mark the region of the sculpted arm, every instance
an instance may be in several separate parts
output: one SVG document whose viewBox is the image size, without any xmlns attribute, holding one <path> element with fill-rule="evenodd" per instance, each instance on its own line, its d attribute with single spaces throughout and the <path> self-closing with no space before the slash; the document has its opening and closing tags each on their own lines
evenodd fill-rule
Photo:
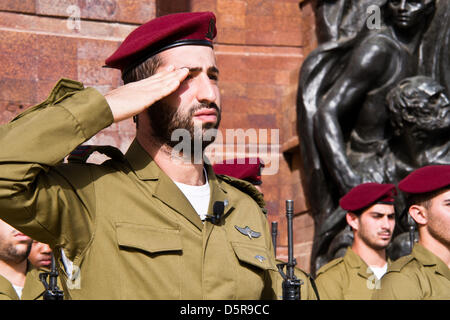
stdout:
<svg viewBox="0 0 450 320">
<path fill-rule="evenodd" d="M 375 88 L 376 84 L 381 76 L 385 71 L 388 61 L 388 55 L 387 50 L 381 43 L 367 43 L 359 46 L 353 53 L 344 71 L 329 90 L 323 99 L 314 118 L 314 130 L 316 143 L 329 171 L 343 194 L 347 192 L 353 187 L 361 183 L 361 179 L 358 175 L 352 168 L 346 155 L 346 147 L 344 139 L 344 129 L 341 125 L 342 120 L 356 119 L 366 96 L 368 92 Z"/>
</svg>

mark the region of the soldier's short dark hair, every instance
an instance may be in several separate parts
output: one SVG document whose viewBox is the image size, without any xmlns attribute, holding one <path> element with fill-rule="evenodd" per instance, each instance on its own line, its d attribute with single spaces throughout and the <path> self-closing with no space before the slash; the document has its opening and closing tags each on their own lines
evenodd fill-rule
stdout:
<svg viewBox="0 0 450 320">
<path fill-rule="evenodd" d="M 415 194 L 409 194 L 406 198 L 407 209 L 413 205 L 419 205 L 424 207 L 428 210 L 430 208 L 432 199 L 441 193 L 446 191 L 450 189 L 450 186 L 447 186 L 427 193 Z"/>
<path fill-rule="evenodd" d="M 122 75 L 122 79 L 125 84 L 137 81 L 142 80 L 151 76 L 156 73 L 156 70 L 162 65 L 162 60 L 159 54 L 156 54 L 135 67 L 130 69 L 124 70 Z"/>
</svg>

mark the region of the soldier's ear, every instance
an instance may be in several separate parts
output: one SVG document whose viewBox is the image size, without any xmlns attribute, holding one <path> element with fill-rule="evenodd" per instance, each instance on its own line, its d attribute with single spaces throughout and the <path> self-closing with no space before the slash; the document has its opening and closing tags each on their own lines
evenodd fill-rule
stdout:
<svg viewBox="0 0 450 320">
<path fill-rule="evenodd" d="M 346 215 L 346 220 L 348 224 L 352 229 L 353 230 L 358 230 L 359 228 L 359 216 L 351 212 L 347 212 Z"/>
<path fill-rule="evenodd" d="M 426 225 L 428 221 L 428 212 L 426 208 L 420 205 L 411 205 L 409 209 L 409 213 L 410 215 L 417 224 L 422 225 Z"/>
</svg>

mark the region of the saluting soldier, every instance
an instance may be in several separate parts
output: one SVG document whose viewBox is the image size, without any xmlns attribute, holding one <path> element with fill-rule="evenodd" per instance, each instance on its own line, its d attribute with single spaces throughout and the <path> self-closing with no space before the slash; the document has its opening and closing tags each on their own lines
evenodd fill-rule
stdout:
<svg viewBox="0 0 450 320">
<path fill-rule="evenodd" d="M 32 239 L 1 220 L 0 221 L 0 300 L 35 300 L 43 298 L 44 288 L 43 284 L 40 282 L 38 269 L 34 268 L 32 264 L 27 260 L 31 247 Z"/>
<path fill-rule="evenodd" d="M 126 84 L 103 95 L 93 88 L 84 88 L 81 83 L 65 79 L 59 82 L 46 101 L 20 115 L 10 123 L 0 128 L 0 216 L 39 242 L 49 243 L 55 255 L 64 266 L 61 271 L 66 298 L 81 299 L 256 299 L 276 297 L 272 285 L 278 277 L 267 219 L 263 211 L 264 201 L 261 195 L 250 183 L 229 177 L 216 177 L 210 165 L 205 164 L 202 156 L 208 130 L 218 128 L 222 108 L 218 83 L 219 72 L 213 48 L 213 40 L 216 34 L 215 15 L 210 12 L 172 14 L 156 18 L 134 30 L 106 62 L 107 66 L 120 69 Z M 78 146 L 109 125 L 135 116 L 137 124 L 136 138 L 125 155 L 105 147 L 97 148 L 113 157 L 101 165 L 78 163 L 60 164 L 61 160 Z M 177 149 L 180 136 L 188 142 L 187 146 L 201 146 L 200 154 L 189 154 L 189 147 Z"/>
<path fill-rule="evenodd" d="M 400 258 L 393 263 L 392 267 L 381 281 L 381 289 L 374 295 L 373 299 L 450 299 L 450 185 L 450 165 L 432 165 L 423 167 L 412 172 L 399 183 L 398 188 L 406 194 L 408 211 L 418 227 L 419 241 L 414 246 L 411 254 Z"/>
<path fill-rule="evenodd" d="M 319 269 L 316 277 L 316 281 L 321 300 L 366 300 L 371 299 L 373 292 L 379 289 L 381 279 L 389 267 L 390 262 L 386 255 L 386 248 L 390 242 L 395 225 L 394 197 L 396 193 L 395 184 L 364 183 L 350 190 L 345 196 L 340 199 L 340 206 L 347 211 L 346 219 L 353 231 L 354 238 L 352 246 L 347 249 L 345 256 L 333 260 Z"/>
</svg>

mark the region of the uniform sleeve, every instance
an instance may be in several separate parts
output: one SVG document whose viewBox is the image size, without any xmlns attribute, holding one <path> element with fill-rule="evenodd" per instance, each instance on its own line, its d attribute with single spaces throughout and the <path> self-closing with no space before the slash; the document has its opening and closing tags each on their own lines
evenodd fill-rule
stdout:
<svg viewBox="0 0 450 320">
<path fill-rule="evenodd" d="M 421 299 L 421 289 L 419 281 L 414 281 L 414 279 L 400 272 L 390 272 L 385 275 L 382 279 L 380 289 L 376 290 L 375 291 L 372 297 L 373 300 L 414 300 Z"/>
<path fill-rule="evenodd" d="M 56 100 L 21 116 L 14 121 L 0 127 L 0 203 L 0 218 L 38 241 L 49 243 L 52 247 L 61 246 L 68 250 L 69 258 L 73 259 L 86 243 L 89 233 L 92 228 L 91 205 L 85 201 L 68 178 L 54 168 L 68 154 L 79 145 L 113 122 L 112 114 L 104 97 L 95 89 L 89 88 L 67 94 Z M 85 176 L 90 175 L 86 171 Z"/>
</svg>

